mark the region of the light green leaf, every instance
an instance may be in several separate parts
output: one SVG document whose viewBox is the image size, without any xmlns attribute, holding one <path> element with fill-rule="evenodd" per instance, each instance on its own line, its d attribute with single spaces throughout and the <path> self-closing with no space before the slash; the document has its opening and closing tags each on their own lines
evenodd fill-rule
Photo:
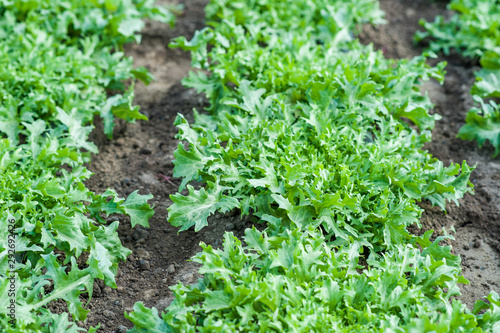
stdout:
<svg viewBox="0 0 500 333">
<path fill-rule="evenodd" d="M 223 213 L 235 208 L 239 208 L 239 203 L 237 199 L 223 194 L 225 189 L 217 184 L 214 189 L 205 190 L 203 187 L 199 190 L 195 190 L 192 186 L 188 185 L 187 188 L 189 192 L 188 196 L 184 196 L 179 194 L 169 196 L 174 203 L 168 209 L 168 220 L 174 227 L 181 227 L 180 231 L 186 230 L 195 225 L 195 231 L 199 231 L 208 224 L 207 219 L 214 212 L 219 211 Z"/>
<path fill-rule="evenodd" d="M 154 215 L 154 211 L 147 201 L 153 198 L 153 195 L 142 195 L 138 194 L 138 189 L 129 195 L 126 200 L 121 206 L 127 215 L 129 215 L 131 219 L 131 224 L 133 228 L 138 224 L 145 227 L 149 227 L 148 220 Z"/>
<path fill-rule="evenodd" d="M 130 19 L 122 20 L 120 23 L 118 27 L 118 32 L 127 37 L 133 36 L 136 32 L 138 32 L 143 29 L 144 25 L 145 25 L 142 19 L 136 18 L 128 18 Z"/>
</svg>

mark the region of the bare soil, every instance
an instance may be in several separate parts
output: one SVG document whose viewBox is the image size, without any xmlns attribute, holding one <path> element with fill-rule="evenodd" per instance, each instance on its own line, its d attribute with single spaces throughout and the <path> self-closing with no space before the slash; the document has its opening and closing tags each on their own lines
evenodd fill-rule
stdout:
<svg viewBox="0 0 500 333">
<path fill-rule="evenodd" d="M 101 152 L 94 157 L 89 169 L 96 174 L 86 183 L 90 189 L 99 193 L 109 187 L 115 189 L 123 197 L 136 190 L 143 194 L 153 194 L 154 198 L 149 202 L 155 206 L 155 215 L 150 221 L 150 228 L 137 227 L 132 230 L 128 220 L 121 217 L 118 231 L 123 244 L 134 252 L 126 262 L 121 264 L 117 276 L 117 291 L 96 282 L 94 295 L 89 305 L 90 312 L 85 327 L 101 324 L 100 332 L 124 332 L 133 325 L 123 316 L 125 311 L 129 312 L 136 301 L 141 301 L 148 307 L 156 307 L 160 312 L 174 299 L 169 287 L 180 282 L 187 284 L 195 282 L 198 277 L 196 264 L 187 261 L 201 249 L 198 245 L 200 241 L 217 246 L 221 244 L 224 231 L 230 230 L 240 237 L 250 221 L 241 221 L 237 213 L 212 216 L 210 225 L 200 232 L 186 231 L 179 234 L 167 221 L 167 209 L 171 203 L 169 195 L 176 194 L 180 179 L 172 179 L 173 153 L 178 144 L 174 119 L 179 112 L 192 120 L 192 108 L 201 110 L 206 104 L 205 99 L 193 90 L 184 88 L 180 82 L 190 69 L 190 54 L 166 47 L 171 39 L 178 36 L 191 36 L 204 26 L 204 7 L 209 0 L 184 0 L 185 8 L 174 29 L 155 23 L 147 23 L 141 45 L 129 45 L 126 50 L 127 54 L 134 57 L 137 66 L 146 66 L 158 80 L 147 87 L 136 84 L 136 102 L 150 119 L 132 124 L 121 123 L 116 128 L 114 140 L 108 140 L 101 133 L 98 125 L 92 137 Z M 421 220 L 423 227 L 418 233 L 431 229 L 438 231 L 455 226 L 454 252 L 462 257 L 463 274 L 471 283 L 463 286 L 461 299 L 471 308 L 476 300 L 485 296 L 492 290 L 500 291 L 500 160 L 490 158 L 494 150 L 490 147 L 480 150 L 475 143 L 459 140 L 456 136 L 472 103 L 469 90 L 474 81 L 473 72 L 478 64 L 455 55 L 438 59 L 448 61 L 446 83 L 442 86 L 435 82 L 428 82 L 424 86 L 436 106 L 434 110 L 444 118 L 437 123 L 432 142 L 426 148 L 447 165 L 465 160 L 471 165 L 477 165 L 471 179 L 475 186 L 475 195 L 466 195 L 458 207 L 454 203 L 449 204 L 447 214 L 432 206 L 427 201 L 420 204 L 425 210 Z M 451 15 L 445 8 L 446 2 L 433 2 L 429 0 L 381 0 L 382 9 L 386 12 L 387 24 L 379 27 L 366 26 L 361 35 L 363 43 L 372 43 L 390 58 L 407 58 L 422 54 L 423 48 L 413 44 L 413 35 L 420 27 L 417 22 L 421 17 L 431 20 L 437 15 Z"/>
</svg>

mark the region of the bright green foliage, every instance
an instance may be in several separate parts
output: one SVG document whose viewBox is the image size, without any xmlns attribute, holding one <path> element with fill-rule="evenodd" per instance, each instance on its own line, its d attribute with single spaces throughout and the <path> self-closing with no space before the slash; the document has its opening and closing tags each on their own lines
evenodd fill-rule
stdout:
<svg viewBox="0 0 500 333">
<path fill-rule="evenodd" d="M 383 17 L 384 13 L 380 10 L 378 2 L 371 0 L 358 0 L 354 1 L 342 0 L 331 1 L 325 0 L 308 0 L 289 3 L 285 2 L 253 0 L 245 1 L 216 0 L 210 2 L 206 9 L 206 18 L 209 25 L 222 27 L 221 23 L 231 21 L 235 24 L 243 27 L 260 26 L 265 29 L 272 29 L 281 34 L 285 31 L 295 32 L 300 31 L 307 33 L 314 31 L 315 36 L 321 39 L 329 39 L 333 37 L 338 44 L 353 39 L 352 31 L 358 24 L 368 22 L 379 24 L 384 22 Z M 220 43 L 224 45 L 224 40 L 220 39 Z"/>
<path fill-rule="evenodd" d="M 466 125 L 460 130 L 458 137 L 467 140 L 476 140 L 481 148 L 485 141 L 489 141 L 495 149 L 494 157 L 500 153 L 500 138 L 499 134 L 500 120 L 498 113 L 498 107 L 494 103 L 489 105 L 481 99 L 495 97 L 500 97 L 500 0 L 455 0 L 450 3 L 449 8 L 458 12 L 447 21 L 439 15 L 432 24 L 421 20 L 421 23 L 427 31 L 416 33 L 416 40 L 421 41 L 431 36 L 429 48 L 434 51 L 442 51 L 447 55 L 452 48 L 465 56 L 479 59 L 482 69 L 476 73 L 476 82 L 471 91 L 478 106 L 470 110 L 466 119 Z"/>
<path fill-rule="evenodd" d="M 128 41 L 132 41 L 134 35 L 124 35 L 116 30 L 115 24 L 127 24 L 128 20 L 138 20 L 152 10 L 149 6 L 145 7 L 143 15 L 133 6 L 122 3 L 117 17 L 99 6 L 92 5 L 90 1 L 32 1 L 0 2 L 0 35 L 2 39 L 0 46 L 0 78 L 2 82 L 0 89 L 3 104 L 0 108 L 0 128 L 16 144 L 19 134 L 28 135 L 35 121 L 41 119 L 49 125 L 37 134 L 43 135 L 47 131 L 53 131 L 53 136 L 70 135 L 66 139 L 69 146 L 80 147 L 95 153 L 97 148 L 87 141 L 87 136 L 91 129 L 88 125 L 92 122 L 94 115 L 99 115 L 103 118 L 106 134 L 111 138 L 113 131 L 113 120 L 114 116 L 131 121 L 148 118 L 138 112 L 138 107 L 132 106 L 133 90 L 127 90 L 123 96 L 118 94 L 108 99 L 106 91 L 110 89 L 125 90 L 123 81 L 136 78 L 149 83 L 153 77 L 143 68 L 133 69 L 131 59 L 115 48 Z"/>
<path fill-rule="evenodd" d="M 188 194 L 171 195 L 173 203 L 169 210 L 169 222 L 183 230 L 193 227 L 197 231 L 208 224 L 207 218 L 216 211 L 224 212 L 237 208 L 244 215 L 253 215 L 255 221 L 267 223 L 265 231 L 246 229 L 244 245 L 230 233 L 226 233 L 223 249 L 217 250 L 202 243 L 203 250 L 192 259 L 203 266 L 198 271 L 205 276 L 192 286 L 178 285 L 172 288 L 176 298 L 162 315 L 138 302 L 127 318 L 136 325 L 130 332 L 491 332 L 499 328 L 498 294 L 490 293 L 490 303 L 478 302 L 473 313 L 453 297 L 460 294 L 458 283 L 468 283 L 460 274 L 460 258 L 450 253 L 451 247 L 438 244 L 449 235 L 431 241 L 432 230 L 419 237 L 409 234 L 406 227 L 419 221 L 421 210 L 416 203 L 424 198 L 444 209 L 448 200 L 455 202 L 471 189 L 469 178 L 472 169 L 464 162 L 446 167 L 423 149 L 439 116 L 430 114 L 432 103 L 418 91 L 420 82 L 432 78 L 442 81 L 444 63 L 432 68 L 424 62 L 431 53 L 409 60 L 388 60 L 370 46 L 364 46 L 352 38 L 351 31 L 361 22 L 381 22 L 380 11 L 374 1 L 343 1 L 213 0 L 206 9 L 209 27 L 197 32 L 190 42 L 181 36 L 172 45 L 192 52 L 193 66 L 206 70 L 190 74 L 183 83 L 205 94 L 211 102 L 207 115 L 196 112 L 193 125 L 180 115 L 176 120 L 182 142 L 175 153 L 174 176 L 183 178 L 180 191 L 187 186 Z M 205 185 L 197 191 L 188 184 L 193 180 Z"/>
<path fill-rule="evenodd" d="M 119 262 L 125 260 L 131 251 L 123 247 L 117 233 L 118 222 L 107 225 L 104 217 L 114 214 L 128 214 L 132 225 L 147 226 L 153 211 L 147 202 L 152 197 L 133 193 L 126 199 L 109 189 L 101 195 L 90 192 L 83 183 L 92 175 L 83 165 L 90 160 L 90 153 L 97 153 L 97 147 L 88 140 L 94 116 L 99 115 L 103 118 L 106 135 L 112 137 L 114 116 L 125 120 L 146 119 L 132 103 L 133 85 L 127 90 L 124 82 L 139 79 L 147 84 L 153 78 L 145 68 L 133 68 L 131 58 L 125 57 L 122 51 L 123 43 L 141 40 L 138 31 L 143 27 L 142 18 L 149 18 L 172 23 L 173 16 L 170 11 L 153 6 L 153 1 L 145 0 L 114 1 L 110 0 L 80 1 L 69 0 L 59 1 L 37 0 L 8 1 L 0 0 L 0 148 L 0 230 L 3 236 L 0 241 L 0 270 L 3 283 L 0 287 L 0 332 L 72 332 L 83 331 L 73 323 L 85 319 L 88 311 L 80 301 L 80 294 L 88 293 L 91 298 L 94 279 L 102 279 L 109 286 L 116 287 L 115 278 Z M 16 269 L 16 326 L 10 326 L 7 305 L 11 299 L 5 272 L 13 270 L 13 261 Z M 67 315 L 54 315 L 45 307 L 53 300 L 65 300 L 74 322 L 70 322 Z M 8 219 L 15 220 L 15 242 L 8 236 Z M 78 265 L 76 259 L 85 253 L 88 259 Z M 14 259 L 9 253 L 14 243 L 16 254 Z M 56 250 L 64 254 L 59 257 L 53 254 Z M 110 96 L 112 92 L 122 92 Z"/>
<path fill-rule="evenodd" d="M 432 50 L 437 52 L 442 50 L 445 54 L 449 54 L 451 49 L 455 49 L 461 53 L 468 57 L 481 57 L 489 51 L 500 53 L 499 47 L 500 45 L 500 2 L 497 0 L 452 0 L 449 5 L 449 9 L 458 12 L 447 21 L 441 16 L 436 17 L 433 23 L 426 22 L 422 20 L 421 23 L 427 31 L 417 32 L 416 36 L 417 42 L 431 36 L 429 45 Z"/>
<path fill-rule="evenodd" d="M 65 268 L 60 265 L 55 254 L 46 254 L 32 267 L 29 261 L 26 266 L 21 268 L 15 276 L 17 290 L 19 294 L 17 298 L 16 310 L 17 322 L 16 327 L 7 324 L 5 318 L 1 319 L 2 332 L 16 333 L 21 332 L 79 332 L 83 330 L 68 320 L 67 314 L 55 315 L 43 307 L 52 300 L 63 299 L 68 303 L 70 311 L 78 321 L 85 319 L 88 310 L 85 310 L 79 298 L 80 294 L 88 292 L 92 294 L 93 279 L 90 269 L 79 270 L 74 256 L 71 260 L 72 268 L 67 274 Z M 0 299 L 2 318 L 4 313 L 8 312 L 7 306 L 10 305 L 9 288 L 9 280 L 3 278 L 3 282 L 0 286 Z M 50 292 L 45 292 L 44 287 L 53 284 L 54 289 Z M 43 267 L 48 270 L 44 275 Z M 42 323 L 46 325 L 45 329 L 41 327 Z M 93 328 L 88 332 L 94 332 Z"/>
<path fill-rule="evenodd" d="M 420 214 L 416 201 L 425 198 L 444 209 L 446 199 L 455 201 L 468 191 L 469 168 L 464 164 L 460 175 L 460 166 L 447 167 L 419 149 L 430 139 L 430 132 L 439 116 L 428 114 L 432 105 L 428 97 L 420 94 L 417 83 L 430 78 L 443 80 L 442 63 L 435 69 L 425 64 L 425 57 L 396 61 L 385 59 L 381 53 L 348 38 L 339 40 L 339 30 L 334 28 L 346 19 L 351 30 L 357 22 L 380 21 L 380 13 L 371 1 L 357 3 L 338 1 L 332 3 L 329 30 L 322 26 L 323 19 L 316 15 L 328 6 L 322 2 L 295 2 L 291 9 L 307 7 L 302 14 L 310 20 L 318 20 L 318 25 L 310 24 L 302 32 L 294 20 L 289 20 L 290 29 L 284 28 L 282 20 L 272 19 L 287 12 L 279 2 L 269 1 L 265 11 L 257 4 L 250 1 L 215 2 L 207 7 L 208 17 L 220 15 L 221 22 L 209 22 L 215 28 L 205 28 L 188 42 L 181 36 L 172 45 L 191 51 L 194 65 L 211 71 L 211 75 L 191 73 L 185 84 L 205 93 L 211 101 L 210 116 L 195 114 L 195 124 L 190 126 L 181 116 L 175 121 L 180 130 L 178 137 L 190 143 L 187 151 L 181 144 L 175 153 L 174 176 L 183 177 L 181 188 L 193 179 L 207 184 L 206 189 L 191 190 L 187 198 L 180 194 L 171 197 L 174 203 L 169 209 L 169 222 L 183 230 L 195 225 L 195 231 L 206 225 L 208 216 L 217 210 L 224 211 L 239 207 L 244 215 L 253 212 L 257 217 L 266 214 L 285 218 L 283 222 L 303 226 L 311 224 L 321 225 L 330 237 L 336 237 L 336 244 L 346 244 L 350 237 L 364 240 L 366 246 L 389 246 L 408 238 L 405 227 L 417 222 Z M 355 11 L 370 2 L 372 10 L 365 10 L 366 17 Z M 241 14 L 225 15 L 229 9 Z M 203 63 L 196 59 L 210 59 Z"/>
<path fill-rule="evenodd" d="M 117 193 L 113 190 L 109 189 L 101 195 L 93 197 L 93 203 L 88 206 L 89 211 L 91 211 L 93 217 L 100 221 L 102 223 L 106 223 L 99 215 L 100 211 L 108 215 L 117 213 L 118 214 L 126 214 L 130 216 L 132 228 L 133 227 L 138 224 L 149 228 L 148 219 L 153 216 L 153 212 L 149 207 L 146 201 L 154 197 L 151 195 L 139 195 L 137 190 L 131 193 L 126 200 L 123 198 L 119 198 Z M 109 197 L 113 198 L 108 201 Z"/>
<path fill-rule="evenodd" d="M 417 137 L 391 117 L 373 114 L 374 119 L 370 119 L 369 109 L 361 108 L 334 107 L 339 103 L 324 92 L 323 99 L 315 103 L 311 100 L 292 111 L 290 107 L 275 100 L 269 103 L 268 111 L 275 119 L 238 115 L 227 112 L 219 113 L 220 124 L 215 135 L 210 128 L 196 127 L 196 133 L 187 130 L 188 123 L 179 115 L 177 123 L 181 130 L 180 138 L 192 140 L 189 153 L 180 146 L 177 153 L 187 157 L 190 152 L 195 152 L 204 164 L 194 179 L 206 181 L 206 188 L 196 191 L 191 188 L 188 197 L 178 194 L 172 197 L 174 203 L 169 209 L 169 221 L 183 230 L 196 224 L 196 231 L 207 223 L 206 218 L 217 209 L 229 210 L 238 207 L 247 215 L 251 209 L 257 217 L 266 214 L 286 218 L 284 222 L 304 226 L 314 223 L 320 224 L 328 234 L 336 237 L 338 244 L 348 242 L 350 237 L 367 241 L 367 246 L 398 243 L 408 235 L 403 227 L 416 222 L 421 211 L 414 201 L 425 197 L 444 208 L 445 199 L 457 201 L 467 190 L 468 178 L 471 171 L 465 163 L 459 176 L 460 168 L 457 164 L 444 169 L 442 163 L 415 149 L 420 146 Z M 175 170 L 186 170 L 192 165 L 190 159 L 176 160 Z"/>
<path fill-rule="evenodd" d="M 91 0 L 87 1 L 69 0 L 52 1 L 48 0 L 19 0 L 15 1 L 5 0 L 0 0 L 0 5 L 3 12 L 21 22 L 29 30 L 37 26 L 57 40 L 67 45 L 80 45 L 84 36 L 92 36 L 100 41 L 100 48 L 114 47 L 121 49 L 124 44 L 134 41 L 140 42 L 141 37 L 138 33 L 144 26 L 143 19 L 147 18 L 173 25 L 175 18 L 173 12 L 180 9 L 174 7 L 166 8 L 154 6 L 154 0 Z"/>
<path fill-rule="evenodd" d="M 315 76 L 316 89 L 320 90 L 328 84 L 322 78 L 328 79 L 328 66 L 343 66 L 335 63 L 340 44 L 346 47 L 346 43 L 352 40 L 351 31 L 356 25 L 366 22 L 381 23 L 382 13 L 374 0 L 340 1 L 315 0 L 311 1 L 279 2 L 275 1 L 211 1 L 206 9 L 209 27 L 197 32 L 190 42 L 183 37 L 176 38 L 170 45 L 191 51 L 192 63 L 193 67 L 208 69 L 212 74 L 208 77 L 201 72 L 193 73 L 184 80 L 184 84 L 206 94 L 213 105 L 210 109 L 216 111 L 225 102 L 225 98 L 236 97 L 230 84 L 238 86 L 245 80 L 249 80 L 256 89 L 265 88 L 267 95 L 277 92 L 286 92 L 289 102 L 300 101 L 305 96 L 304 86 L 311 75 Z M 359 87 L 351 87 L 360 89 L 359 94 L 364 94 L 363 89 L 371 89 L 371 82 L 359 82 Z M 372 64 L 368 63 L 364 71 L 369 71 Z M 330 51 L 334 59 L 330 60 Z M 406 77 L 410 80 L 415 78 Z"/>
<path fill-rule="evenodd" d="M 451 259 L 450 247 L 441 247 L 437 243 L 447 237 L 438 237 L 434 243 L 429 242 L 430 232 L 414 240 L 423 246 L 424 252 L 416 249 L 415 245 L 399 245 L 384 254 L 370 253 L 360 253 L 359 244 L 332 249 L 317 230 L 310 228 L 302 232 L 298 229 L 286 230 L 273 236 L 253 229 L 246 229 L 245 246 L 230 233 L 226 233 L 223 249 L 215 250 L 202 243 L 203 251 L 194 257 L 194 261 L 203 265 L 199 272 L 205 275 L 197 284 L 187 287 L 180 284 L 173 288 L 176 297 L 160 320 L 155 311 L 144 308 L 140 302 L 128 318 L 137 323 L 132 332 L 358 332 L 422 332 L 426 331 L 443 332 L 482 332 L 482 328 L 491 328 L 499 314 L 498 302 L 488 305 L 482 301 L 481 309 L 488 309 L 479 320 L 460 303 L 449 298 L 458 293 L 456 284 L 459 279 L 460 261 Z M 138 318 L 149 318 L 139 322 Z"/>
<path fill-rule="evenodd" d="M 471 91 L 472 95 L 478 95 L 482 97 L 500 97 L 500 40 L 499 40 L 496 52 L 488 51 L 481 57 L 480 62 L 482 69 L 476 73 L 476 82 Z"/>
<path fill-rule="evenodd" d="M 495 148 L 494 156 L 497 156 L 500 152 L 500 106 L 492 100 L 487 103 L 477 96 L 474 96 L 480 107 L 475 107 L 468 112 L 466 119 L 466 123 L 460 130 L 459 137 L 468 140 L 476 140 L 481 148 L 487 139 Z"/>
</svg>

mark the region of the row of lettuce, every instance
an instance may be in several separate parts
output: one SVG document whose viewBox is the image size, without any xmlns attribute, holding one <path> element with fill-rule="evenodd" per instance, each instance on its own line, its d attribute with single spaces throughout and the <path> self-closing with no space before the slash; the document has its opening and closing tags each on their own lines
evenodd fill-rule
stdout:
<svg viewBox="0 0 500 333">
<path fill-rule="evenodd" d="M 43 0 L 16 1 L 0 0 L 0 157 L 0 327 L 0 332 L 76 332 L 84 330 L 75 324 L 88 316 L 81 297 L 91 298 L 95 279 L 102 279 L 107 286 L 116 287 L 115 280 L 118 264 L 131 253 L 123 247 L 117 233 L 118 222 L 106 223 L 104 217 L 115 213 L 128 215 L 132 225 L 147 225 L 153 211 L 146 201 L 151 198 L 134 192 L 124 199 L 111 189 L 101 194 L 92 193 L 83 183 L 92 175 L 84 166 L 98 149 L 89 139 L 95 115 L 101 117 L 106 135 L 111 138 L 113 131 L 113 118 L 130 120 L 146 119 L 132 103 L 133 85 L 128 89 L 125 85 L 137 79 L 147 83 L 153 78 L 145 68 L 134 68 L 130 57 L 123 54 L 123 43 L 141 40 L 138 32 L 144 25 L 144 18 L 173 23 L 172 12 L 156 7 L 151 0 L 98 0 L 88 1 L 66 0 L 57 1 Z M 50 310 L 53 301 L 65 302 L 72 321 L 67 313 L 57 314 Z"/>
<path fill-rule="evenodd" d="M 420 22 L 426 31 L 417 33 L 416 37 L 417 41 L 429 40 L 430 49 L 443 52 L 448 55 L 452 50 L 464 56 L 475 60 L 479 59 L 481 69 L 475 73 L 476 81 L 471 90 L 475 106 L 467 113 L 466 122 L 457 135 L 464 140 L 476 140 L 481 148 L 487 140 L 494 148 L 493 158 L 500 154 L 500 107 L 497 102 L 500 97 L 500 0 L 453 0 L 448 7 L 457 13 L 448 20 L 439 15 L 432 23 L 424 21 Z"/>
<path fill-rule="evenodd" d="M 216 212 L 241 211 L 241 215 L 251 215 L 258 226 L 247 229 L 242 241 L 227 232 L 221 250 L 202 244 L 203 250 L 192 259 L 201 265 L 199 272 L 204 275 L 195 285 L 174 285 L 175 300 L 161 315 L 139 302 L 127 316 L 135 325 L 131 332 L 496 332 L 500 329 L 500 301 L 496 292 L 477 302 L 472 312 L 457 299 L 459 284 L 469 282 L 461 275 L 460 258 L 450 253 L 451 247 L 439 244 L 451 235 L 432 236 L 432 230 L 418 237 L 406 231 L 410 225 L 418 225 L 422 210 L 416 203 L 427 199 L 444 210 L 447 202 L 456 201 L 472 189 L 469 179 L 472 168 L 465 163 L 446 166 L 421 148 L 431 140 L 431 131 L 439 115 L 428 113 L 433 106 L 427 96 L 420 93 L 420 83 L 431 78 L 442 82 L 444 62 L 432 68 L 426 64 L 428 53 L 410 60 L 389 60 L 370 46 L 361 45 L 353 35 L 362 23 L 381 23 L 383 14 L 374 0 L 299 0 L 295 1 L 261 0 L 212 0 L 206 8 L 207 27 L 197 32 L 191 40 L 177 38 L 171 45 L 191 52 L 193 67 L 200 68 L 184 80 L 185 85 L 205 94 L 210 102 L 207 112 L 195 112 L 195 121 L 191 125 L 180 114 L 176 120 L 181 141 L 175 153 L 174 176 L 183 178 L 180 191 L 187 187 L 188 195 L 172 195 L 173 204 L 169 209 L 169 222 L 183 230 L 193 227 L 197 231 L 208 224 L 207 217 Z M 196 189 L 189 184 L 193 180 L 204 186 Z"/>
</svg>

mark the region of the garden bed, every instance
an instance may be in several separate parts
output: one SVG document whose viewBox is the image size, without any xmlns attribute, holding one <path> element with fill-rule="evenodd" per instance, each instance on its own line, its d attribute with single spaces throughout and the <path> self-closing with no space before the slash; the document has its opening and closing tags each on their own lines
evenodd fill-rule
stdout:
<svg viewBox="0 0 500 333">
<path fill-rule="evenodd" d="M 143 32 L 143 39 L 141 45 L 128 45 L 126 54 L 134 56 L 136 66 L 146 66 L 158 80 L 147 87 L 137 84 L 135 101 L 149 118 L 149 122 L 139 121 L 135 124 L 121 124 L 115 128 L 115 138 L 111 141 L 101 135 L 99 125 L 94 132 L 93 139 L 101 152 L 93 158 L 89 169 L 96 174 L 86 183 L 89 189 L 97 193 L 103 192 L 109 187 L 115 189 L 121 197 L 138 190 L 142 194 L 153 194 L 154 198 L 149 203 L 155 205 L 155 214 L 151 220 L 149 229 L 138 226 L 132 230 L 128 221 L 120 220 L 119 234 L 123 244 L 134 252 L 126 262 L 120 265 L 116 281 L 118 286 L 116 290 L 101 285 L 96 287 L 89 307 L 90 311 L 85 327 L 101 324 L 101 332 L 120 332 L 133 326 L 124 316 L 124 311 L 130 312 L 135 302 L 142 301 L 147 306 L 162 310 L 172 301 L 172 293 L 168 287 L 179 283 L 190 284 L 197 280 L 197 266 L 187 260 L 201 249 L 198 245 L 200 241 L 216 246 L 221 245 L 223 232 L 229 230 L 240 236 L 250 221 L 241 221 L 238 212 L 223 215 L 217 214 L 211 218 L 214 222 L 196 234 L 192 229 L 179 234 L 166 220 L 167 209 L 172 203 L 168 196 L 176 193 L 181 180 L 172 177 L 173 167 L 173 152 L 179 143 L 175 138 L 178 129 L 173 125 L 176 115 L 181 112 L 188 120 L 192 119 L 192 108 L 202 110 L 207 101 L 192 89 L 185 89 L 179 81 L 190 71 L 190 56 L 179 49 L 169 49 L 167 45 L 173 37 L 182 36 L 189 38 L 204 25 L 204 7 L 208 1 L 196 0 L 184 2 L 184 14 L 178 18 L 175 30 L 158 23 L 148 23 Z M 463 274 L 471 283 L 462 287 L 462 299 L 471 309 L 475 301 L 485 296 L 492 290 L 500 291 L 500 163 L 498 158 L 492 159 L 493 148 L 489 147 L 480 150 L 474 142 L 463 141 L 455 137 L 465 120 L 465 115 L 473 104 L 469 91 L 474 81 L 473 71 L 477 65 L 457 55 L 438 59 L 448 61 L 446 80 L 442 87 L 436 82 L 429 82 L 424 85 L 436 107 L 434 111 L 442 115 L 433 132 L 433 140 L 427 147 L 431 153 L 446 164 L 466 162 L 478 165 L 471 177 L 476 192 L 474 196 L 466 195 L 458 207 L 452 203 L 447 206 L 447 215 L 425 201 L 419 205 L 426 210 L 421 219 L 422 229 L 413 231 L 419 233 L 432 229 L 437 231 L 455 226 L 454 252 L 462 257 Z M 437 15 L 446 15 L 445 2 L 406 0 L 381 0 L 381 7 L 386 13 L 387 25 L 375 27 L 366 26 L 360 36 L 363 43 L 372 43 L 389 58 L 408 58 L 421 54 L 423 49 L 413 44 L 413 35 L 419 27 L 418 20 L 422 17 L 430 21 Z"/>
</svg>

